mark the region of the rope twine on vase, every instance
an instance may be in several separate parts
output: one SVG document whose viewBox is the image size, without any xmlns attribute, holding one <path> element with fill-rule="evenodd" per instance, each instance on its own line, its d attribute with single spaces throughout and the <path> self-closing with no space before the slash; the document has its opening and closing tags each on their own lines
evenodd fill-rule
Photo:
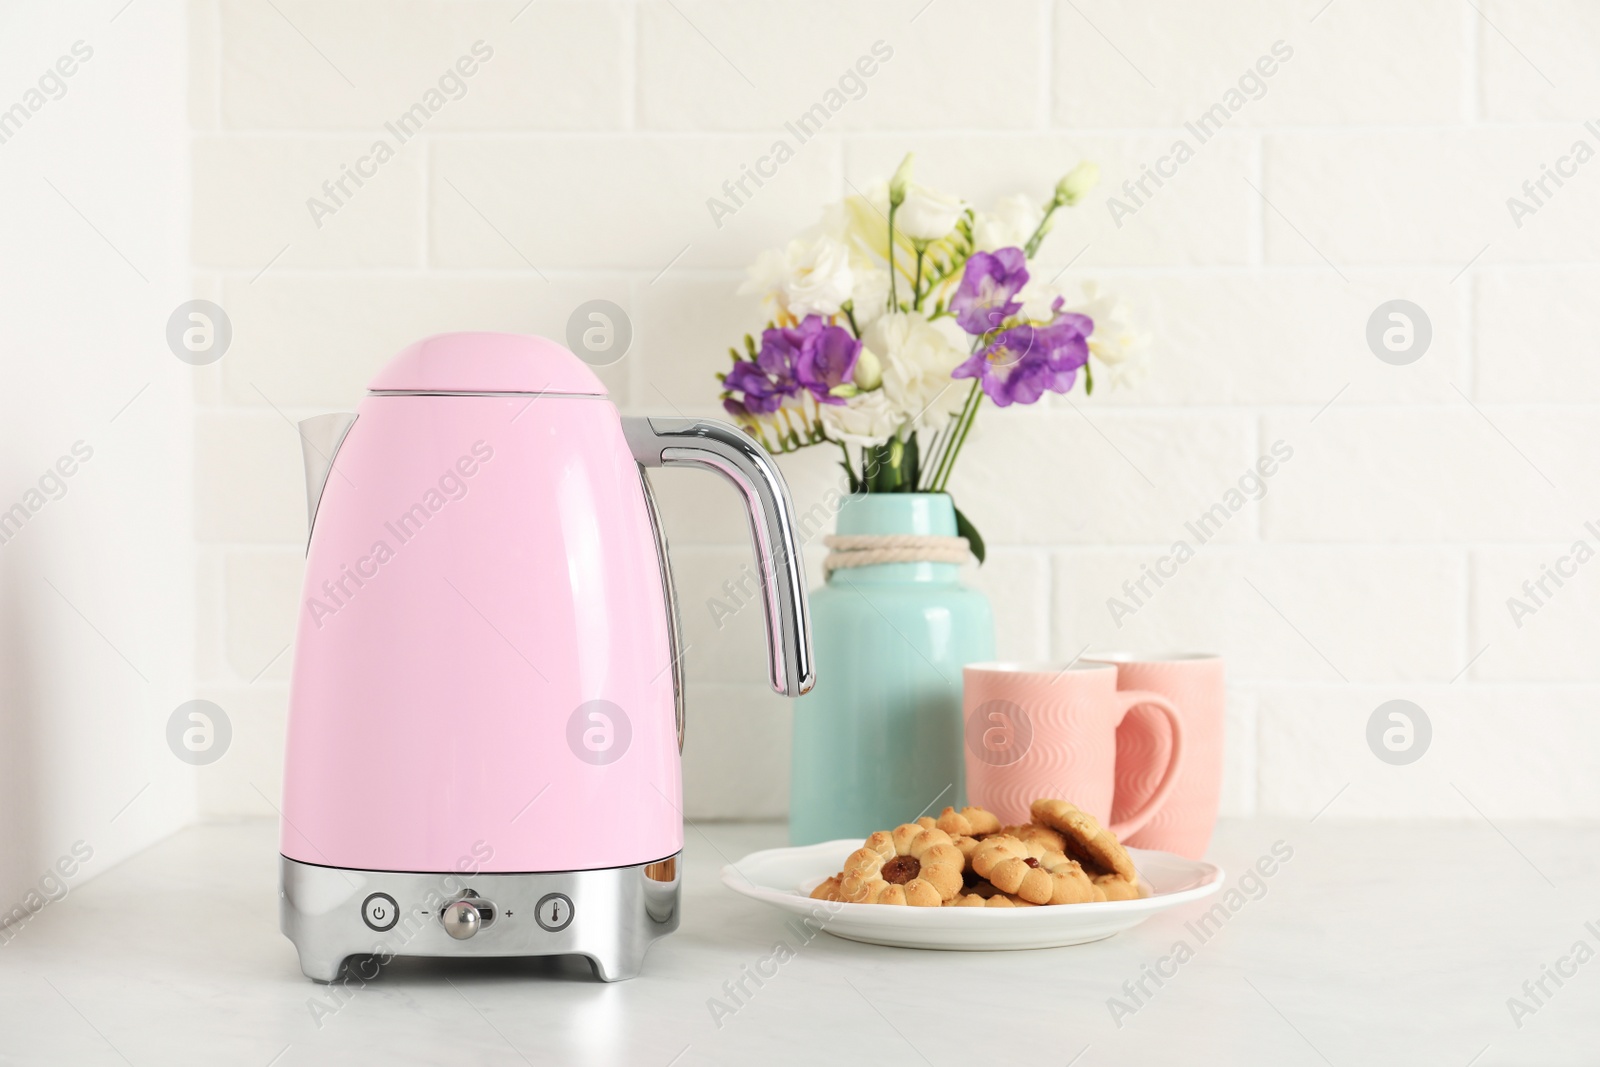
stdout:
<svg viewBox="0 0 1600 1067">
<path fill-rule="evenodd" d="M 967 538 L 923 535 L 894 534 L 890 535 L 828 535 L 823 542 L 831 550 L 822 565 L 825 576 L 836 570 L 891 563 L 931 562 L 961 564 L 966 562 L 971 555 Z"/>
</svg>

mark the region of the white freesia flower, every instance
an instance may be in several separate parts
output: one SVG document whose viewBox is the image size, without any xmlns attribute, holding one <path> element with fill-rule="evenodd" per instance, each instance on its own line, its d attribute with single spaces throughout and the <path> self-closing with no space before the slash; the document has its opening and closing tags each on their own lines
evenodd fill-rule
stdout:
<svg viewBox="0 0 1600 1067">
<path fill-rule="evenodd" d="M 747 281 L 740 286 L 740 293 L 759 293 L 770 310 L 781 310 L 801 319 L 812 313 L 828 316 L 836 314 L 844 302 L 851 299 L 855 280 L 849 250 L 843 242 L 824 232 L 791 240 L 784 249 L 764 251 L 749 270 Z"/>
<path fill-rule="evenodd" d="M 915 241 L 935 241 L 947 236 L 954 228 L 967 205 L 958 197 L 942 193 L 916 182 L 907 184 L 905 201 L 897 208 L 894 218 L 896 231 Z"/>
<path fill-rule="evenodd" d="M 819 416 L 830 439 L 865 448 L 883 444 L 896 433 L 902 421 L 902 417 L 886 396 L 883 388 L 871 391 L 859 393 L 841 405 L 829 404 L 819 405 Z"/>
<path fill-rule="evenodd" d="M 1046 324 L 1055 317 L 1054 302 L 1063 296 L 1062 288 L 1032 277 L 1018 293 L 1017 299 L 1023 304 L 1019 315 L 1024 319 L 1037 324 Z"/>
<path fill-rule="evenodd" d="M 1015 194 L 1001 199 L 991 211 L 976 213 L 974 228 L 974 239 L 977 250 L 991 252 L 1004 247 L 1024 247 L 1043 217 L 1043 210 L 1029 195 Z"/>
<path fill-rule="evenodd" d="M 1148 369 L 1148 353 L 1147 338 L 1135 325 L 1128 305 L 1120 298 L 1104 292 L 1096 283 L 1088 282 L 1083 285 L 1083 298 L 1070 309 L 1092 317 L 1095 327 L 1087 343 L 1092 357 L 1107 369 L 1111 385 L 1132 386 L 1143 380 Z"/>
<path fill-rule="evenodd" d="M 950 376 L 951 371 L 968 357 L 963 342 L 964 336 L 949 318 L 931 324 L 920 312 L 888 313 L 877 319 L 863 337 L 863 344 L 882 360 L 883 392 L 904 421 L 910 420 L 913 429 L 938 431 L 944 428 L 963 405 L 965 393 Z"/>
<path fill-rule="evenodd" d="M 874 207 L 869 197 L 875 192 L 881 200 L 886 213 L 887 195 L 881 181 L 865 196 L 852 196 L 825 209 L 820 229 L 847 248 L 853 282 L 851 296 L 854 320 L 862 330 L 888 308 L 889 276 L 883 257 L 887 249 L 887 227 L 885 215 Z"/>
</svg>

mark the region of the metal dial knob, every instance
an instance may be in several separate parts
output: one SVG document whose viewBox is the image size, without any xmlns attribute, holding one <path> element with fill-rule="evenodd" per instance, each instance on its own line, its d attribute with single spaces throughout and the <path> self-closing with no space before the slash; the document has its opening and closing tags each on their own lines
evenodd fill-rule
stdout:
<svg viewBox="0 0 1600 1067">
<path fill-rule="evenodd" d="M 462 899 L 448 905 L 441 911 L 441 923 L 447 933 L 454 939 L 463 940 L 473 937 L 482 927 L 482 917 L 476 905 L 470 901 Z"/>
</svg>

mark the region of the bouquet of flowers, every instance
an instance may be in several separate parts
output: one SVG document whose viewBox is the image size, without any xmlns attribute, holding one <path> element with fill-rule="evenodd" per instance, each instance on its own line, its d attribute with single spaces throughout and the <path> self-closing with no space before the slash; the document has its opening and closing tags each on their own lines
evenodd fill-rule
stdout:
<svg viewBox="0 0 1600 1067">
<path fill-rule="evenodd" d="M 1000 407 L 1034 403 L 1047 392 L 1068 393 L 1080 377 L 1092 394 L 1097 366 L 1102 376 L 1128 380 L 1139 341 L 1122 306 L 1089 283 L 1073 295 L 1033 276 L 1028 268 L 1062 208 L 1076 204 L 1098 181 L 1098 167 L 1082 162 L 1058 182 L 1051 197 L 1041 204 L 1023 195 L 1006 197 L 990 212 L 977 212 L 961 199 L 914 182 L 909 153 L 890 180 L 826 208 L 821 223 L 786 245 L 761 254 L 740 292 L 759 294 L 770 319 L 759 340 L 746 334 L 743 352 L 732 348 L 733 368 L 719 375 L 723 407 L 772 453 L 830 444 L 840 449 L 851 492 L 943 492 L 984 399 Z M 981 563 L 984 542 L 957 508 L 958 525 Z"/>
</svg>

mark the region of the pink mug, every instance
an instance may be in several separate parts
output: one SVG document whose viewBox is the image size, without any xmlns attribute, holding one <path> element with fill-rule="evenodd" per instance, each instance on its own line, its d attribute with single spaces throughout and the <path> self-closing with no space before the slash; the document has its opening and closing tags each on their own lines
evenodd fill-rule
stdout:
<svg viewBox="0 0 1600 1067">
<path fill-rule="evenodd" d="M 1226 693 L 1224 663 L 1220 656 L 1203 653 L 1182 653 L 1145 656 L 1121 652 L 1087 655 L 1082 661 L 1114 664 L 1118 672 L 1118 686 L 1127 691 L 1155 691 L 1180 706 L 1185 729 L 1185 758 L 1168 802 L 1124 843 L 1137 847 L 1172 852 L 1197 860 L 1205 854 L 1217 819 L 1223 778 Z M 1118 773 L 1113 804 L 1113 819 L 1144 809 L 1159 784 L 1154 770 L 1163 761 L 1172 736 L 1161 716 L 1139 706 L 1123 720 L 1117 731 Z"/>
<path fill-rule="evenodd" d="M 1161 811 L 1171 795 L 1183 760 L 1184 722 L 1177 706 L 1157 692 L 1117 689 L 1118 670 L 1111 665 L 1078 662 L 1071 664 L 978 663 L 964 667 L 964 711 L 968 802 L 991 810 L 1005 823 L 1028 823 L 1031 801 L 1044 797 L 1063 798 L 1095 816 L 1121 840 L 1135 833 Z M 1134 707 L 1152 708 L 1167 720 L 1171 744 L 1163 749 L 1157 784 L 1140 806 L 1113 822 L 1113 798 L 1119 778 L 1133 771 L 1118 764 L 1117 728 Z M 1152 769 L 1141 758 L 1140 774 Z"/>
</svg>

